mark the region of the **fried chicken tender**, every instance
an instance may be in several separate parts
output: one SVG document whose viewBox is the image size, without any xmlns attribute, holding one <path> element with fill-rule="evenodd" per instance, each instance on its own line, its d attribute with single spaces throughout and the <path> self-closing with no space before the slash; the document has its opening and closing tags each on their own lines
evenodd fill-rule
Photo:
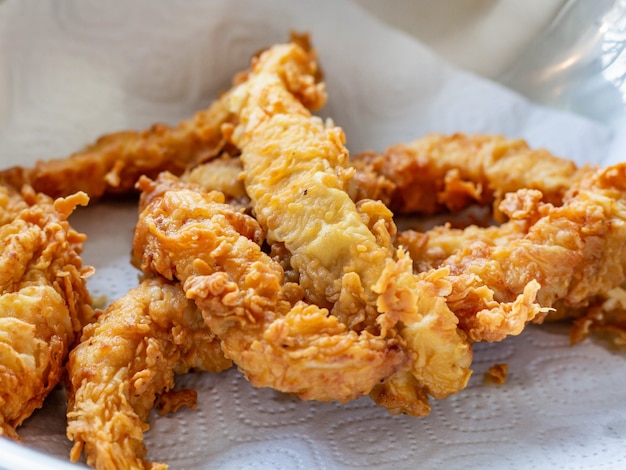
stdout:
<svg viewBox="0 0 626 470">
<path fill-rule="evenodd" d="M 28 183 L 37 191 L 55 197 L 66 196 L 79 191 L 85 191 L 93 201 L 107 194 L 125 194 L 132 191 L 139 177 L 143 175 L 154 177 L 163 170 L 179 175 L 188 168 L 218 156 L 223 152 L 234 152 L 223 138 L 220 127 L 232 121 L 232 116 L 224 106 L 226 98 L 222 97 L 211 104 L 207 109 L 197 112 L 191 119 L 183 121 L 173 128 L 164 124 L 156 124 L 144 131 L 122 131 L 103 136 L 83 150 L 68 157 L 37 162 L 33 168 L 14 167 L 1 171 L 0 175 L 6 182 L 18 188 Z"/>
<path fill-rule="evenodd" d="M 423 237 L 400 237 L 404 241 L 417 243 L 410 250 L 418 267 L 446 268 L 450 271 L 451 292 L 446 296 L 450 307 L 460 319 L 460 325 L 473 341 L 499 341 L 508 335 L 520 333 L 528 320 L 542 321 L 549 308 L 560 305 L 570 308 L 586 307 L 598 296 L 604 296 L 622 284 L 626 278 L 626 165 L 620 164 L 587 174 L 563 196 L 562 205 L 558 206 L 543 202 L 539 191 L 529 189 L 507 194 L 500 207 L 511 220 L 499 227 L 481 228 L 473 227 L 463 230 L 439 228 Z M 497 305 L 505 302 L 512 307 L 504 311 Z"/>
<path fill-rule="evenodd" d="M 142 268 L 181 282 L 187 297 L 195 300 L 211 330 L 220 338 L 225 356 L 233 360 L 253 385 L 296 394 L 305 399 L 346 401 L 367 394 L 377 382 L 393 373 L 406 359 L 396 340 L 377 338 L 366 332 L 359 334 L 349 330 L 325 309 L 301 301 L 302 291 L 297 285 L 283 282 L 283 269 L 261 250 L 262 230 L 254 219 L 223 203 L 224 197 L 219 193 L 205 193 L 194 185 L 185 189 L 175 182 L 171 190 L 166 190 L 168 177 L 163 175 L 154 183 L 142 178 L 139 185 L 144 192 L 156 191 L 157 195 L 149 195 L 136 228 L 133 247 L 133 258 Z"/>
<path fill-rule="evenodd" d="M 291 255 L 290 263 L 299 274 L 299 280 L 308 301 L 332 309 L 337 302 L 342 306 L 333 310 L 351 327 L 357 327 L 359 322 L 371 323 L 362 312 L 368 307 L 362 298 L 368 295 L 363 286 L 373 284 L 377 278 L 376 272 L 368 269 L 370 265 L 380 265 L 390 255 L 391 243 L 386 247 L 381 246 L 363 221 L 360 213 L 344 189 L 351 174 L 347 167 L 348 153 L 344 146 L 344 136 L 340 129 L 331 125 L 327 126 L 318 118 L 312 117 L 307 107 L 317 109 L 325 103 L 326 98 L 323 83 L 316 83 L 314 77 L 317 66 L 314 55 L 293 44 L 274 47 L 260 56 L 252 68 L 248 81 L 238 87 L 231 95 L 230 110 L 239 117 L 239 124 L 234 131 L 232 141 L 242 152 L 243 173 L 246 190 L 251 199 L 255 216 L 266 231 L 269 244 L 283 243 Z M 371 279 L 362 280 L 362 274 L 372 273 Z M 377 317 L 375 310 L 370 316 Z"/>
<path fill-rule="evenodd" d="M 150 427 L 147 423 L 149 414 L 159 398 L 170 393 L 174 385 L 174 375 L 185 373 L 192 369 L 217 372 L 227 369 L 232 365 L 222 354 L 219 342 L 206 325 L 194 303 L 186 298 L 180 286 L 158 278 L 146 280 L 110 305 L 97 321 L 85 327 L 80 344 L 71 351 L 68 366 L 68 386 L 67 437 L 75 442 L 71 452 L 71 459 L 76 462 L 84 448 L 87 464 L 98 469 L 159 469 L 168 466 L 145 461 L 146 451 L 142 434 Z M 191 391 L 179 391 L 168 397 L 175 405 L 188 402 L 195 407 L 195 393 Z"/>
<path fill-rule="evenodd" d="M 311 115 L 309 110 L 318 108 L 327 99 L 322 84 L 313 79 L 316 68 L 314 53 L 290 44 L 273 47 L 260 56 L 253 65 L 247 81 L 233 90 L 229 107 L 240 123 L 233 131 L 232 142 L 240 149 L 244 182 L 257 220 L 266 231 L 270 245 L 281 244 L 290 254 L 290 264 L 297 273 L 307 301 L 326 307 L 349 328 L 386 337 L 398 336 L 411 359 L 400 375 L 409 374 L 422 390 L 419 397 L 433 396 L 442 398 L 465 387 L 470 374 L 471 348 L 457 326 L 458 321 L 441 296 L 437 279 L 419 279 L 413 274 L 410 259 L 392 245 L 395 229 L 390 212 L 381 202 L 365 199 L 356 204 L 347 192 L 354 170 L 349 167 L 349 160 L 342 129 Z M 413 406 L 408 412 L 422 413 L 427 406 Z M 394 391 L 389 388 L 384 395 L 390 398 Z M 378 403 L 392 403 L 392 398 Z"/>
<path fill-rule="evenodd" d="M 474 203 L 485 205 L 493 204 L 498 218 L 497 206 L 506 193 L 523 188 L 540 190 L 544 196 L 544 201 L 558 205 L 564 194 L 587 170 L 583 168 L 579 169 L 572 161 L 554 156 L 545 149 L 531 149 L 524 140 L 516 139 L 512 140 L 498 135 L 468 135 L 458 133 L 450 135 L 432 134 L 407 144 L 398 144 L 391 146 L 382 153 L 366 152 L 352 157 L 356 165 L 371 167 L 371 176 L 359 186 L 389 199 L 389 207 L 395 213 L 416 213 L 431 214 L 445 209 L 454 212 Z M 383 175 L 384 180 L 371 181 Z"/>
<path fill-rule="evenodd" d="M 282 244 L 290 254 L 290 264 L 298 275 L 308 301 L 328 308 L 351 328 L 372 327 L 378 314 L 375 308 L 376 295 L 369 289 L 377 280 L 385 260 L 394 252 L 389 233 L 384 247 L 362 219 L 369 216 L 362 213 L 344 190 L 352 173 L 347 166 L 348 158 L 342 130 L 311 116 L 308 108 L 317 109 L 326 102 L 325 84 L 314 81 L 317 65 L 314 51 L 302 49 L 293 43 L 274 47 L 262 54 L 253 65 L 248 80 L 232 92 L 229 107 L 241 123 L 233 130 L 232 141 L 242 151 L 243 177 L 246 191 L 251 199 L 255 217 L 266 231 L 269 245 Z M 371 203 L 368 209 L 382 211 L 379 216 L 380 238 L 385 238 L 385 219 L 390 221 L 391 213 L 380 205 L 375 209 Z"/>
<path fill-rule="evenodd" d="M 84 192 L 54 201 L 49 197 L 36 193 L 29 187 L 24 187 L 21 192 L 7 186 L 0 186 L 0 280 L 0 435 L 19 439 L 15 429 L 39 407 L 52 389 L 59 383 L 68 353 L 84 325 L 94 320 L 95 315 L 86 286 L 86 278 L 92 274 L 93 268 L 82 265 L 80 255 L 85 237 L 72 229 L 66 219 L 78 205 L 87 205 L 88 199 Z"/>
<path fill-rule="evenodd" d="M 217 191 L 224 194 L 227 203 L 235 207 L 246 210 L 247 212 L 251 212 L 250 200 L 246 192 L 244 184 L 241 177 L 242 169 L 241 163 L 239 158 L 226 155 L 210 161 L 189 169 L 181 175 L 181 180 L 202 186 L 206 192 Z"/>
</svg>

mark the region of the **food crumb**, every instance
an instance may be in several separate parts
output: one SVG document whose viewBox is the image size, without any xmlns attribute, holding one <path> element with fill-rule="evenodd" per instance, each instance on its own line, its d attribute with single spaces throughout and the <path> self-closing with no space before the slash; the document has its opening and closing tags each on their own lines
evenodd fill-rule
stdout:
<svg viewBox="0 0 626 470">
<path fill-rule="evenodd" d="M 180 407 L 185 406 L 195 410 L 197 403 L 197 394 L 196 390 L 190 389 L 185 389 L 181 390 L 169 390 L 160 395 L 156 404 L 159 414 L 163 415 L 177 411 Z"/>
<path fill-rule="evenodd" d="M 503 385 L 506 381 L 508 370 L 508 364 L 504 363 L 498 363 L 490 367 L 488 371 L 484 375 L 485 383 L 493 383 L 499 385 Z"/>
</svg>

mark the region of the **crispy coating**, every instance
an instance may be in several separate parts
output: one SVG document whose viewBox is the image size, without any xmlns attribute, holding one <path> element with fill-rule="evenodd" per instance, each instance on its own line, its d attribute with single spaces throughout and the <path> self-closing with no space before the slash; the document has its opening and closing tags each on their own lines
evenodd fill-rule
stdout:
<svg viewBox="0 0 626 470">
<path fill-rule="evenodd" d="M 385 178 L 378 184 L 372 184 L 372 177 L 368 180 L 374 191 L 382 191 L 383 196 L 390 193 L 389 207 L 395 213 L 416 213 L 431 214 L 444 209 L 455 212 L 473 203 L 487 205 L 493 203 L 496 217 L 498 205 L 506 193 L 524 188 L 541 190 L 545 202 L 558 204 L 569 187 L 589 169 L 578 169 L 572 161 L 556 157 L 544 149 L 531 149 L 525 141 L 517 139 L 512 140 L 498 135 L 468 135 L 457 133 L 449 135 L 431 134 L 407 144 L 392 145 L 381 154 L 369 152 L 354 156 L 354 161 L 371 166 L 373 178 L 380 174 Z M 394 190 L 385 189 L 392 185 Z"/>
<path fill-rule="evenodd" d="M 573 309 L 587 306 L 620 286 L 626 278 L 626 164 L 622 164 L 588 173 L 566 193 L 560 206 L 544 203 L 540 192 L 528 189 L 507 194 L 500 207 L 511 220 L 501 226 L 485 228 L 472 227 L 462 230 L 438 228 L 421 236 L 409 234 L 398 238 L 405 243 L 415 243 L 410 250 L 418 267 L 444 268 L 449 270 L 452 290 L 447 296 L 449 306 L 459 318 L 461 326 L 474 341 L 498 341 L 511 334 L 519 334 L 528 320 L 542 321 L 548 309 L 557 305 Z M 511 306 L 503 310 L 498 304 Z"/>
<path fill-rule="evenodd" d="M 348 183 L 347 190 L 350 196 L 355 202 L 366 199 L 377 200 L 382 202 L 385 206 L 389 207 L 393 196 L 396 190 L 396 184 L 383 174 L 383 168 L 384 162 L 382 158 L 376 159 L 367 159 L 365 154 L 350 158 L 349 164 L 354 170 L 354 174 Z"/>
<path fill-rule="evenodd" d="M 251 213 L 250 201 L 247 195 L 241 175 L 242 169 L 241 163 L 239 158 L 226 155 L 221 157 L 210 161 L 189 169 L 181 175 L 181 180 L 199 185 L 207 192 L 218 191 L 224 194 L 227 203 Z"/>
<path fill-rule="evenodd" d="M 85 237 L 70 228 L 67 218 L 77 205 L 86 205 L 88 200 L 86 194 L 79 194 L 55 201 L 26 187 L 20 192 L 6 186 L 0 186 L 0 237 L 2 244 L 0 257 L 0 434 L 18 439 L 15 429 L 37 408 L 41 407 L 46 396 L 59 382 L 69 350 L 84 325 L 92 321 L 95 315 L 86 286 L 86 279 L 92 272 L 92 268 L 82 265 L 80 254 Z"/>
<path fill-rule="evenodd" d="M 163 465 L 145 461 L 146 452 L 142 433 L 148 429 L 147 419 L 159 396 L 165 396 L 169 403 L 165 403 L 166 408 L 186 404 L 195 406 L 195 394 L 186 391 L 172 392 L 174 385 L 174 375 L 184 373 L 192 369 L 217 372 L 227 369 L 232 363 L 222 355 L 219 343 L 204 322 L 194 303 L 186 298 L 180 286 L 157 278 L 146 280 L 110 305 L 96 322 L 85 327 L 80 344 L 71 351 L 68 366 L 68 417 L 67 436 L 75 442 L 71 452 L 71 460 L 76 461 L 84 449 L 87 464 L 98 469 L 124 469 L 167 468 Z"/>
<path fill-rule="evenodd" d="M 390 414 L 407 414 L 413 416 L 425 416 L 429 414 L 431 409 L 427 392 L 421 383 L 416 379 L 414 374 L 407 372 L 395 374 L 381 383 L 376 385 L 370 393 L 370 398 L 378 405 L 386 408 Z"/>
<path fill-rule="evenodd" d="M 173 128 L 164 124 L 156 124 L 144 131 L 122 131 L 103 136 L 83 150 L 68 157 L 37 162 L 33 168 L 13 167 L 2 171 L 0 175 L 6 182 L 18 188 L 28 183 L 38 191 L 54 197 L 66 196 L 79 191 L 85 191 L 93 201 L 107 194 L 125 194 L 132 191 L 140 175 L 156 176 L 161 170 L 180 174 L 189 167 L 216 157 L 223 152 L 233 151 L 222 136 L 221 126 L 232 121 L 232 116 L 224 106 L 225 97 L 221 97 L 206 109 L 198 112 L 191 119 L 183 121 Z"/>
<path fill-rule="evenodd" d="M 180 177 L 183 181 L 194 183 L 203 187 L 207 192 L 216 191 L 222 192 L 226 198 L 226 202 L 236 207 L 245 209 L 247 212 L 251 212 L 251 203 L 246 191 L 243 179 L 243 169 L 240 157 L 223 153 L 220 157 L 187 169 Z M 377 200 L 388 206 L 394 185 L 371 166 L 362 161 L 349 161 L 349 165 L 354 169 L 354 173 L 348 184 L 347 190 L 352 200 L 356 203 L 366 200 Z M 388 231 L 391 235 L 395 235 L 395 227 L 388 227 Z M 388 211 L 385 211 L 385 218 L 390 220 Z"/>
<path fill-rule="evenodd" d="M 418 231 L 411 229 L 400 231 L 396 239 L 397 244 L 406 248 L 410 254 L 417 272 L 423 272 L 435 268 L 440 267 L 445 260 L 468 245 L 476 243 L 483 243 L 493 246 L 505 245 L 516 239 L 521 238 L 528 232 L 529 224 L 527 219 L 518 220 L 512 219 L 505 223 L 484 227 L 476 225 L 470 225 L 462 229 L 454 228 L 448 223 L 435 226 L 427 231 Z"/>
<path fill-rule="evenodd" d="M 253 385 L 297 394 L 304 399 L 345 401 L 367 394 L 376 383 L 396 370 L 406 359 L 395 340 L 383 340 L 364 332 L 360 334 L 349 330 L 325 309 L 300 301 L 302 291 L 296 284 L 284 283 L 282 267 L 262 251 L 258 243 L 262 232 L 255 220 L 223 203 L 223 196 L 218 193 L 205 194 L 192 185 L 187 190 L 176 184 L 171 191 L 164 191 L 165 180 L 161 179 L 156 185 L 143 178 L 139 183 L 144 191 L 156 190 L 160 194 L 146 199 L 150 201 L 142 212 L 135 233 L 133 255 L 142 268 L 181 282 L 188 298 L 194 299 L 202 311 L 206 322 L 221 341 L 224 354 L 235 362 Z"/>
<path fill-rule="evenodd" d="M 381 321 L 384 330 L 393 326 L 403 340 L 403 345 L 410 354 L 411 359 L 407 367 L 377 386 L 370 397 L 378 404 L 387 407 L 390 412 L 421 416 L 430 409 L 427 400 L 427 393 L 438 399 L 442 399 L 465 388 L 469 379 L 472 351 L 464 333 L 458 329 L 458 319 L 445 301 L 451 289 L 447 270 L 441 269 L 417 275 L 413 274 L 411 258 L 399 249 L 397 261 L 388 260 L 380 279 L 373 288 L 379 295 L 377 302 L 378 309 L 385 314 Z"/>
<path fill-rule="evenodd" d="M 618 346 L 626 346 L 626 282 L 622 285 L 608 290 L 607 292 L 594 298 L 586 308 L 569 309 L 565 308 L 559 309 L 565 312 L 561 317 L 569 318 L 573 318 L 572 327 L 570 335 L 571 344 L 576 344 L 588 337 L 590 333 L 598 333 L 612 338 L 613 343 Z"/>
</svg>

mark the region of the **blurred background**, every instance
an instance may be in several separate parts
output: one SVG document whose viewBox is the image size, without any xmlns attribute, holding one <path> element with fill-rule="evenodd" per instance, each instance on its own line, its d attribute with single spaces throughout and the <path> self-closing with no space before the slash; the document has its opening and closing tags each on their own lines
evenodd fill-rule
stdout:
<svg viewBox="0 0 626 470">
<path fill-rule="evenodd" d="M 515 0 L 440 0 L 435 2 L 427 0 L 397 0 L 387 3 L 376 0 L 356 0 L 356 2 L 380 18 L 427 43 L 439 54 L 460 67 L 494 79 L 501 75 L 528 46 L 530 42 L 546 29 L 566 4 L 567 0 L 530 0 L 522 2 Z"/>
<path fill-rule="evenodd" d="M 537 102 L 587 116 L 611 126 L 626 126 L 624 118 L 626 106 L 626 0 L 529 0 L 522 2 L 515 0 L 441 0 L 434 2 L 427 0 L 395 0 L 393 9 L 389 7 L 390 3 L 373 0 L 356 0 L 359 4 L 387 22 L 418 38 L 451 62 L 463 68 L 500 82 Z"/>
</svg>

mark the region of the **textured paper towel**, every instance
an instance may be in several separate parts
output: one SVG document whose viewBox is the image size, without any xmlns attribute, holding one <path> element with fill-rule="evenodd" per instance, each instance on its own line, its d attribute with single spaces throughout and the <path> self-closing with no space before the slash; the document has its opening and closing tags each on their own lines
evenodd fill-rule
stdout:
<svg viewBox="0 0 626 470">
<path fill-rule="evenodd" d="M 526 138 L 533 146 L 542 146 L 579 162 L 604 162 L 613 137 L 608 129 L 581 118 L 533 106 L 507 89 L 450 67 L 412 38 L 384 25 L 350 2 L 228 1 L 137 1 L 114 4 L 91 0 L 7 1 L 0 3 L 0 162 L 3 167 L 68 154 L 107 132 L 128 128 L 141 129 L 157 121 L 174 123 L 209 103 L 258 49 L 285 39 L 290 29 L 311 32 L 325 72 L 331 102 L 323 111 L 345 129 L 350 150 L 378 149 L 395 142 L 414 139 L 427 132 L 486 132 Z M 252 388 L 235 369 L 222 374 L 200 374 L 181 377 L 178 384 L 199 389 L 199 408 L 153 418 L 146 438 L 151 459 L 167 462 L 172 468 L 283 469 L 330 468 L 613 468 L 624 460 L 623 444 L 626 433 L 626 356 L 592 339 L 571 349 L 566 329 L 544 325 L 495 345 L 477 344 L 473 378 L 465 392 L 433 404 L 432 415 L 422 418 L 389 415 L 366 398 L 346 404 L 303 402 L 280 393 Z M 95 294 L 114 298 L 136 284 L 137 274 L 127 263 L 136 208 L 123 202 L 80 209 L 71 221 L 89 236 L 84 258 L 99 270 L 89 285 Z M 65 459 L 71 445 L 64 435 L 64 396 L 60 390 L 20 430 L 28 447 Z M 29 460 L 34 467 L 40 457 L 0 441 L 3 458 L 0 468 L 20 468 Z M 495 362 L 508 362 L 510 375 L 505 386 L 483 385 L 482 374 Z"/>
</svg>

